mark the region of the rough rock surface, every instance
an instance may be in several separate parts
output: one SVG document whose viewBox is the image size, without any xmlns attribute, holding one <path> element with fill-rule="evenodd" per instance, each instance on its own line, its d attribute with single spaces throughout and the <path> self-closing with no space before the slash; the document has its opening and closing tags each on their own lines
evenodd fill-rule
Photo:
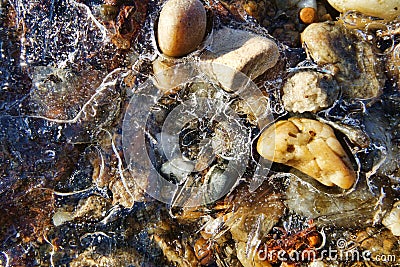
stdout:
<svg viewBox="0 0 400 267">
<path fill-rule="evenodd" d="M 384 85 L 384 76 L 378 59 L 374 53 L 371 46 L 356 35 L 354 31 L 345 28 L 339 23 L 325 22 L 327 23 L 314 23 L 307 27 L 301 35 L 302 41 L 306 47 L 310 55 L 316 63 L 324 68 L 332 71 L 338 83 L 342 90 L 343 95 L 348 98 L 359 98 L 364 99 L 373 98 L 379 96 Z"/>
<path fill-rule="evenodd" d="M 199 0 L 169 0 L 164 6 L 160 14 L 158 25 L 158 43 L 159 47 L 164 54 L 171 57 L 179 57 L 187 54 L 195 50 L 202 41 L 205 35 L 207 18 L 205 8 Z"/>
<path fill-rule="evenodd" d="M 317 112 L 332 105 L 338 94 L 339 89 L 336 81 L 332 79 L 332 76 L 312 71 L 306 71 L 302 72 L 299 72 L 290 77 L 283 88 L 283 95 L 282 99 L 286 110 L 293 112 Z"/>
<path fill-rule="evenodd" d="M 94 219 L 99 219 L 105 215 L 109 206 L 107 202 L 107 200 L 102 197 L 98 196 L 91 196 L 86 199 L 82 199 L 79 203 L 76 211 L 74 215 L 75 218 L 84 218 L 85 216 L 90 217 Z"/>
<path fill-rule="evenodd" d="M 258 141 L 257 150 L 260 155 L 268 160 L 289 165 L 314 178 L 323 184 L 329 186 L 336 185 L 344 189 L 348 189 L 354 184 L 356 177 L 350 162 L 349 158 L 339 142 L 336 138 L 332 128 L 318 121 L 301 118 L 290 118 L 289 120 L 279 121 L 272 126 L 266 129 L 261 135 Z"/>
</svg>

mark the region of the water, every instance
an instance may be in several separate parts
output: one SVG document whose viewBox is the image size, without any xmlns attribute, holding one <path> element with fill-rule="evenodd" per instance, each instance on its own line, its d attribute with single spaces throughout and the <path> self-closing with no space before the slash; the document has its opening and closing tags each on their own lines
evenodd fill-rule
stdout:
<svg viewBox="0 0 400 267">
<path fill-rule="evenodd" d="M 166 261 L 164 255 L 168 249 L 175 251 L 181 260 L 199 236 L 203 226 L 221 213 L 220 203 L 191 213 L 156 201 L 142 192 L 135 182 L 136 173 L 131 173 L 123 155 L 122 124 L 129 101 L 147 79 L 152 76 L 152 63 L 159 54 L 156 44 L 154 29 L 160 5 L 157 1 L 126 1 L 126 5 L 134 10 L 148 10 L 147 17 L 140 13 L 121 22 L 117 29 L 101 15 L 102 1 L 50 1 L 0 0 L 0 212 L 0 266 L 80 266 L 91 259 L 102 260 L 110 266 L 175 266 Z M 340 99 L 332 109 L 317 115 L 333 123 L 341 122 L 367 132 L 372 140 L 364 145 L 350 144 L 345 134 L 341 135 L 368 182 L 368 191 L 379 197 L 382 192 L 390 192 L 380 206 L 385 212 L 399 195 L 399 171 L 397 150 L 399 146 L 398 114 L 394 112 L 399 106 L 398 84 L 389 78 L 384 89 L 384 96 L 378 101 L 357 101 L 350 103 Z M 291 48 L 279 43 L 282 60 L 273 77 L 265 75 L 255 81 L 263 93 L 268 94 L 274 120 L 291 116 L 282 108 L 280 88 L 290 73 L 306 69 L 324 70 L 311 61 L 301 47 Z M 375 52 L 385 59 L 393 56 L 392 70 L 399 66 L 398 22 L 380 22 L 381 28 L 374 22 L 375 27 L 360 27 L 359 33 L 376 46 Z M 68 212 L 75 214 L 90 196 L 99 196 L 104 202 L 105 210 L 98 219 L 89 215 L 74 219 L 56 227 L 51 223 L 54 212 Z M 261 27 L 251 18 L 241 22 L 228 20 L 212 1 L 206 2 L 214 19 L 208 30 L 224 25 L 270 37 L 268 29 Z M 282 195 L 289 177 L 287 167 L 273 165 L 272 176 L 267 176 L 272 188 Z M 218 229 L 215 239 L 223 244 L 224 251 L 216 262 L 220 267 L 236 261 L 227 251 L 233 251 L 235 241 L 222 242 L 226 229 Z M 241 181 L 250 182 L 252 174 L 258 187 L 265 178 L 255 171 L 259 159 L 253 144 L 249 165 Z M 253 143 L 261 130 L 241 115 L 251 133 L 247 138 Z M 285 226 L 294 217 L 301 223 L 306 218 L 285 214 L 280 223 Z M 159 103 L 159 108 L 170 108 L 177 104 L 175 98 L 162 99 L 173 103 Z M 196 52 L 181 61 L 185 63 L 198 60 Z M 377 30 L 389 31 L 388 37 L 383 39 Z M 156 132 L 158 125 L 150 125 L 148 133 Z M 255 236 L 257 222 L 249 231 Z M 159 167 L 164 163 L 161 158 L 155 165 Z M 284 22 L 278 20 L 270 29 Z M 386 129 L 381 132 L 376 125 Z"/>
</svg>

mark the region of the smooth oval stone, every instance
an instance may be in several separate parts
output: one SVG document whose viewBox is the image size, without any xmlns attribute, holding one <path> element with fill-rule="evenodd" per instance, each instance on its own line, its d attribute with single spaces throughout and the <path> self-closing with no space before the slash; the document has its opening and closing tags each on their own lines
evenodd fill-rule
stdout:
<svg viewBox="0 0 400 267">
<path fill-rule="evenodd" d="M 327 0 L 333 7 L 339 11 L 345 13 L 343 12 L 354 10 L 358 11 L 367 15 L 373 16 L 385 19 L 393 19 L 400 15 L 400 0 Z"/>
<path fill-rule="evenodd" d="M 168 0 L 164 6 L 160 14 L 158 25 L 158 44 L 161 51 L 166 55 L 172 57 L 180 57 L 194 51 L 202 41 L 205 35 L 206 29 L 206 22 L 207 20 L 205 8 L 199 0 Z"/>
</svg>

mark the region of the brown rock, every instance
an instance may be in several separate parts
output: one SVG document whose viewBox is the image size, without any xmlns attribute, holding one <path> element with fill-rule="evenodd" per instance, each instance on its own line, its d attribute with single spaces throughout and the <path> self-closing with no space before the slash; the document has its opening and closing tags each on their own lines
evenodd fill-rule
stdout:
<svg viewBox="0 0 400 267">
<path fill-rule="evenodd" d="M 381 65 L 377 57 L 373 52 L 371 45 L 357 36 L 356 32 L 350 29 L 347 29 L 339 23 L 325 22 L 323 23 L 313 23 L 306 28 L 301 35 L 302 41 L 306 46 L 310 55 L 318 65 L 326 69 L 336 69 L 339 71 L 335 74 L 335 78 L 343 90 L 343 95 L 347 98 L 359 98 L 364 99 L 373 98 L 379 96 L 384 85 L 384 76 Z"/>
<path fill-rule="evenodd" d="M 160 14 L 158 25 L 158 44 L 161 51 L 166 55 L 172 57 L 180 57 L 194 51 L 202 41 L 205 35 L 206 29 L 206 21 L 207 21 L 205 8 L 199 0 L 168 0 L 164 6 Z"/>
</svg>

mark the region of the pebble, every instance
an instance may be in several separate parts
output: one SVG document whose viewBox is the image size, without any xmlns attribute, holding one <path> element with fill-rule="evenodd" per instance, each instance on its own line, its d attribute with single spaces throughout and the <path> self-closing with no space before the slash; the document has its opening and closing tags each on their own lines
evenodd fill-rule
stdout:
<svg viewBox="0 0 400 267">
<path fill-rule="evenodd" d="M 159 19 L 157 32 L 159 49 L 167 56 L 172 57 L 180 57 L 188 54 L 196 49 L 202 41 L 205 35 L 207 18 L 205 9 L 202 3 L 198 0 L 169 0 L 162 8 Z"/>
<path fill-rule="evenodd" d="M 388 230 L 372 227 L 368 227 L 361 231 L 357 232 L 355 236 L 353 236 L 355 243 L 358 244 L 360 250 L 364 251 L 368 251 L 370 254 L 370 259 L 376 259 L 380 257 L 383 259 L 385 259 L 388 264 L 385 266 L 397 266 L 399 253 L 398 244 L 398 238 L 392 235 Z M 390 260 L 390 256 L 395 257 Z"/>
<path fill-rule="evenodd" d="M 368 190 L 367 186 L 363 185 L 355 190 L 348 194 L 330 194 L 316 189 L 315 187 L 299 178 L 292 176 L 286 192 L 285 204 L 290 211 L 309 218 L 313 218 L 316 225 L 324 226 L 327 225 L 334 225 L 337 227 L 358 227 L 361 225 L 364 227 L 373 223 L 372 219 L 376 211 L 374 206 L 379 199 Z"/>
<path fill-rule="evenodd" d="M 287 80 L 283 88 L 283 95 L 282 99 L 286 110 L 292 112 L 317 112 L 332 105 L 337 97 L 338 96 L 339 88 L 336 82 L 331 75 L 321 73 L 313 71 L 303 71 L 295 74 Z"/>
<path fill-rule="evenodd" d="M 391 230 L 392 234 L 396 236 L 400 236 L 400 201 L 399 201 L 394 204 L 392 209 L 389 214 L 385 217 L 384 218 L 382 222 L 387 228 Z"/>
<path fill-rule="evenodd" d="M 400 88 L 400 44 L 398 43 L 388 57 L 386 66 L 388 75 L 394 82 L 394 83 L 397 82 L 397 87 Z"/>
<path fill-rule="evenodd" d="M 336 185 L 344 189 L 348 189 L 353 186 L 356 179 L 356 175 L 351 165 L 350 159 L 337 139 L 331 127 L 318 121 L 304 118 L 291 118 L 287 120 L 279 121 L 272 126 L 266 129 L 261 135 L 257 144 L 257 150 L 260 155 L 268 160 L 288 165 L 310 176 L 327 186 L 332 186 Z"/>
<path fill-rule="evenodd" d="M 75 218 L 74 217 L 72 212 L 58 211 L 59 212 L 55 212 L 52 218 L 53 224 L 57 227 L 65 223 L 66 222 L 71 221 Z"/>
<path fill-rule="evenodd" d="M 306 8 L 301 9 L 299 15 L 301 21 L 306 24 L 310 24 L 316 21 L 317 19 L 317 12 L 314 8 L 310 7 L 304 7 Z"/>
<path fill-rule="evenodd" d="M 223 27 L 214 34 L 212 42 L 206 53 L 201 58 L 207 62 L 221 64 L 227 66 L 234 70 L 239 71 L 243 73 L 252 79 L 256 78 L 268 70 L 275 66 L 278 61 L 280 55 L 278 46 L 273 40 L 263 37 L 254 34 L 246 31 L 232 29 L 227 27 Z M 216 68 L 211 71 L 219 76 L 219 80 L 224 81 L 224 84 L 228 86 L 235 78 L 235 71 L 227 73 L 225 68 L 220 71 Z"/>
<path fill-rule="evenodd" d="M 397 0 L 327 0 L 334 8 L 343 13 L 347 11 L 355 10 L 364 14 L 381 18 L 386 19 L 393 19 L 400 16 L 400 2 Z"/>
<path fill-rule="evenodd" d="M 108 204 L 109 204 L 105 198 L 98 196 L 91 196 L 86 199 L 84 199 L 80 200 L 74 215 L 74 218 L 81 218 L 90 217 L 94 219 L 99 219 L 103 217 L 106 213 L 108 208 L 109 208 Z"/>
<path fill-rule="evenodd" d="M 345 98 L 350 99 L 356 98 L 363 99 L 375 98 L 381 94 L 381 90 L 384 86 L 385 78 L 382 67 L 370 44 L 360 38 L 354 30 L 346 29 L 341 23 L 323 22 L 321 23 L 314 23 L 310 25 L 302 32 L 301 37 L 302 42 L 307 48 L 308 52 L 314 61 L 321 67 L 332 72 L 338 84 L 343 90 L 342 92 Z"/>
</svg>

